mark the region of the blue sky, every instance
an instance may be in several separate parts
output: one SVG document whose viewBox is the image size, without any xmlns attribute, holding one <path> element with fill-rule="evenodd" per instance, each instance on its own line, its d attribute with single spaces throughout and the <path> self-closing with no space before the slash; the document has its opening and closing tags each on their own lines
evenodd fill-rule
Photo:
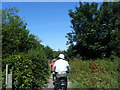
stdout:
<svg viewBox="0 0 120 90">
<path fill-rule="evenodd" d="M 27 29 L 29 29 L 31 34 L 33 34 L 39 37 L 40 40 L 42 40 L 42 44 L 46 46 L 47 45 L 49 45 L 52 49 L 56 50 L 60 49 L 61 50 L 66 50 L 67 48 L 66 43 L 67 39 L 65 37 L 68 32 L 71 32 L 72 28 L 71 30 L 70 25 L 71 25 L 70 20 L 71 20 L 68 14 L 69 13 L 68 10 L 70 9 L 74 9 L 74 7 L 79 5 L 78 2 L 10 2 L 3 2 L 2 4 L 2 8 L 9 7 L 17 7 L 19 10 L 19 14 L 21 18 L 23 18 L 27 24 Z"/>
</svg>

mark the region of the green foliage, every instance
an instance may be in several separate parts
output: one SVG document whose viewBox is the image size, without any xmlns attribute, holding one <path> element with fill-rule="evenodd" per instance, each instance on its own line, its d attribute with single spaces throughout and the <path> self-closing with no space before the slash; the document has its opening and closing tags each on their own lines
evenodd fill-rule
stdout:
<svg viewBox="0 0 120 90">
<path fill-rule="evenodd" d="M 95 61 L 83 61 L 77 58 L 72 59 L 72 60 L 69 61 L 71 69 L 69 77 L 72 82 L 73 88 L 119 88 L 119 80 L 118 82 L 119 72 L 120 68 L 119 67 L 120 58 L 116 57 L 115 56 L 113 61 L 112 61 L 109 59 L 99 59 Z"/>
<path fill-rule="evenodd" d="M 32 61 L 33 65 L 36 65 L 35 70 L 33 72 L 36 79 L 36 81 L 38 85 L 38 86 L 45 85 L 43 84 L 47 82 L 47 79 L 49 75 L 49 69 L 47 59 L 42 47 L 38 47 L 40 48 L 34 49 L 29 50 L 27 54 L 28 54 L 29 57 Z"/>
<path fill-rule="evenodd" d="M 26 29 L 26 25 L 27 25 L 17 14 L 19 10 L 15 8 L 8 8 L 1 10 L 3 11 L 2 18 L 2 36 L 3 40 L 2 44 L 3 56 L 2 66 L 3 76 L 3 86 L 5 89 L 5 68 L 6 64 L 9 64 L 9 68 L 11 72 L 12 70 L 13 76 L 13 89 L 18 89 L 22 88 L 29 89 L 38 89 L 43 88 L 44 85 L 47 81 L 49 73 L 47 72 L 49 71 L 47 59 L 48 56 L 46 55 L 44 50 L 44 46 L 40 44 L 41 40 L 39 40 L 37 36 L 30 34 L 28 29 Z"/>
<path fill-rule="evenodd" d="M 33 72 L 36 66 L 36 64 L 35 66 L 29 58 L 28 60 L 28 56 L 24 54 L 19 54 L 17 55 L 11 55 L 5 59 L 3 59 L 3 61 L 4 65 L 8 64 L 9 66 L 9 71 L 12 71 L 13 75 L 12 74 L 13 80 L 13 86 L 15 87 L 12 87 L 18 89 L 21 88 L 29 88 L 29 89 L 33 87 L 31 86 L 33 86 L 35 82 L 35 78 Z M 3 84 L 5 82 L 4 80 Z"/>
<path fill-rule="evenodd" d="M 116 49 L 117 54 L 120 58 L 120 31 L 118 31 L 117 36 L 118 45 Z"/>
<path fill-rule="evenodd" d="M 24 51 L 28 48 L 24 47 L 27 45 L 26 44 L 29 32 L 26 28 L 26 23 L 23 22 L 20 17 L 16 14 L 18 11 L 18 10 L 14 8 L 8 9 L 10 8 L 5 8 L 7 9 L 3 9 L 2 18 L 2 26 L 3 42 L 2 44 L 3 48 L 2 46 L 3 50 L 3 55 L 6 54 L 11 54 L 15 52 L 15 53 L 21 51 L 19 50 L 24 50 Z M 25 46 L 23 47 L 21 46 Z"/>
<path fill-rule="evenodd" d="M 54 54 L 54 58 L 57 59 L 59 58 L 57 57 L 61 54 L 64 54 L 65 58 L 65 60 L 69 60 L 69 58 L 67 54 L 67 51 L 63 50 L 59 50 L 57 51 L 53 51 Z"/>
<path fill-rule="evenodd" d="M 16 8 L 5 8 L 7 9 L 3 9 L 2 26 L 3 42 L 2 41 L 3 54 L 3 58 L 8 54 L 16 54 L 18 52 L 26 52 L 30 49 L 34 47 L 35 48 L 37 48 L 40 44 L 41 40 L 40 42 L 37 37 L 35 35 L 29 34 L 29 30 L 25 28 L 27 27 L 26 26 L 27 24 L 20 18 L 21 17 L 17 15 L 18 11 Z"/>
<path fill-rule="evenodd" d="M 53 59 L 54 57 L 54 53 L 52 49 L 50 48 L 52 47 L 46 46 L 44 47 L 44 51 L 47 57 L 47 59 Z"/>
<path fill-rule="evenodd" d="M 72 30 L 73 28 L 72 32 L 66 34 L 68 35 L 66 36 L 68 40 L 67 44 L 69 44 L 71 49 L 73 50 L 73 55 L 75 56 L 79 54 L 84 59 L 93 58 L 108 57 L 111 55 L 115 55 L 116 53 L 116 51 L 115 50 L 117 47 L 118 46 L 117 35 L 119 29 L 118 26 L 120 23 L 117 23 L 119 15 L 119 14 L 114 12 L 119 9 L 120 9 L 120 3 L 114 3 L 104 2 L 98 5 L 98 3 L 85 3 L 79 2 L 80 6 L 79 7 L 75 7 L 75 11 L 69 10 L 69 15 L 71 18 Z M 115 53 L 113 53 L 114 51 Z"/>
</svg>

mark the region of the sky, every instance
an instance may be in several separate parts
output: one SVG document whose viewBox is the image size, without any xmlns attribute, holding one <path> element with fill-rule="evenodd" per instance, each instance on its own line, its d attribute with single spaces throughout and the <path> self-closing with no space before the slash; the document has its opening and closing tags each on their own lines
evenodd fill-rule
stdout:
<svg viewBox="0 0 120 90">
<path fill-rule="evenodd" d="M 46 46 L 48 45 L 49 46 L 54 50 L 65 50 L 69 47 L 66 45 L 67 39 L 65 37 L 67 33 L 71 32 L 72 28 L 70 28 L 71 23 L 70 22 L 71 19 L 68 14 L 70 12 L 67 10 L 71 9 L 74 10 L 74 7 L 79 5 L 78 2 L 2 2 L 2 7 L 3 9 L 7 7 L 17 7 L 19 9 L 19 13 L 18 14 L 22 19 L 23 20 L 27 23 L 27 29 L 29 29 L 30 33 L 35 35 L 41 40 L 43 41 L 40 43 Z"/>
<path fill-rule="evenodd" d="M 102 2 L 104 0 L 0 0 L 3 2 L 79 2 L 77 1 L 84 2 Z M 111 2 L 115 1 L 119 1 L 117 0 L 108 0 L 106 1 L 111 1 Z"/>
</svg>

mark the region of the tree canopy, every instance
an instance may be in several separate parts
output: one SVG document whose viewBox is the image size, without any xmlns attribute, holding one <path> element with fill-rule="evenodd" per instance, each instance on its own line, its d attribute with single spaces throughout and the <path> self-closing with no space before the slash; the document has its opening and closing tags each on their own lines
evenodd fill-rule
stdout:
<svg viewBox="0 0 120 90">
<path fill-rule="evenodd" d="M 120 9 L 120 3 L 115 2 L 113 3 L 106 2 L 100 3 L 93 3 L 95 2 L 90 3 L 86 2 L 84 3 L 80 2 L 79 5 L 79 7 L 75 7 L 75 11 L 71 10 L 69 10 L 69 15 L 71 18 L 71 28 L 73 29 L 72 32 L 67 33 L 67 36 L 66 36 L 68 40 L 67 43 L 73 51 L 72 52 L 73 55 L 75 56 L 79 55 L 82 56 L 83 59 L 88 58 L 93 58 L 108 57 L 111 55 L 116 54 L 116 47 L 118 47 L 118 37 L 119 27 L 118 27 L 120 23 L 118 22 L 120 15 L 118 14 Z"/>
<path fill-rule="evenodd" d="M 10 71 L 13 71 L 13 87 L 14 89 L 27 88 L 27 89 L 42 88 L 43 86 L 47 81 L 47 80 L 49 73 L 49 69 L 47 59 L 48 55 L 45 52 L 47 51 L 44 51 L 44 47 L 38 37 L 34 35 L 29 33 L 29 31 L 26 27 L 27 23 L 26 24 L 18 14 L 18 11 L 20 11 L 16 8 L 6 8 L 2 10 L 2 40 L 3 38 L 2 46 L 3 58 L 2 62 L 3 80 L 3 88 L 5 88 L 5 65 L 8 64 L 9 66 Z M 46 50 L 48 49 L 45 46 Z"/>
</svg>

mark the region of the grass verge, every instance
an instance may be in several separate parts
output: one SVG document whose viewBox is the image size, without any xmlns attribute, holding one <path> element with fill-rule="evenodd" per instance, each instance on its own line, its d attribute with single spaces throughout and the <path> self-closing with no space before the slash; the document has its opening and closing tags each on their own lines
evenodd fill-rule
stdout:
<svg viewBox="0 0 120 90">
<path fill-rule="evenodd" d="M 72 83 L 72 87 L 75 88 L 120 88 L 119 83 L 120 82 L 119 79 L 119 75 L 120 67 L 119 62 L 120 64 L 120 58 L 116 57 L 115 56 L 113 61 L 112 61 L 109 59 L 98 59 L 94 61 L 93 60 L 89 60 L 83 61 L 79 59 L 73 58 L 75 59 L 70 60 L 69 65 L 70 63 L 71 70 L 69 76 L 70 79 Z"/>
</svg>

